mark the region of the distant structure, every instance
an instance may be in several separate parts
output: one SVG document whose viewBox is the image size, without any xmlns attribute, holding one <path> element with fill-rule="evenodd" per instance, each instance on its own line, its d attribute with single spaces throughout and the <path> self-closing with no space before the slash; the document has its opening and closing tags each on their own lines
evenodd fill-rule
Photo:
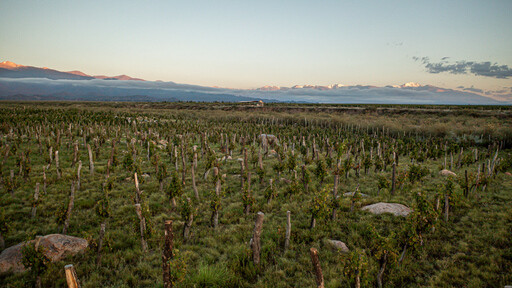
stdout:
<svg viewBox="0 0 512 288">
<path fill-rule="evenodd" d="M 255 104 L 256 107 L 264 107 L 264 102 L 261 100 L 255 100 L 253 101 L 241 101 L 238 103 L 251 103 Z"/>
</svg>

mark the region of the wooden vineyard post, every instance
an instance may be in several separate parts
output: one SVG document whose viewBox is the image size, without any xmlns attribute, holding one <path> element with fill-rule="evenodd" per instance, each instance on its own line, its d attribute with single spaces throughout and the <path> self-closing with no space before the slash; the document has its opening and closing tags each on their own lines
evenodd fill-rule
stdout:
<svg viewBox="0 0 512 288">
<path fill-rule="evenodd" d="M 64 223 L 64 228 L 63 226 L 62 234 L 67 234 L 67 231 L 68 229 L 71 216 L 72 210 L 74 206 L 74 200 L 75 186 L 75 182 L 73 181 L 71 185 L 71 189 L 68 206 L 66 214 L 66 219 Z"/>
<path fill-rule="evenodd" d="M 256 216 L 256 218 L 253 233 L 253 237 L 251 243 L 251 247 L 253 254 L 253 261 L 254 265 L 258 266 L 260 262 L 261 244 L 261 238 L 262 228 L 264 217 L 264 213 L 262 212 L 258 212 Z"/>
<path fill-rule="evenodd" d="M 61 174 L 59 160 L 59 151 L 55 151 L 55 161 L 56 165 L 57 177 L 59 179 L 61 178 Z"/>
<path fill-rule="evenodd" d="M 146 231 L 146 223 L 145 219 L 142 214 L 142 209 L 140 204 L 138 202 L 136 205 L 135 203 L 136 212 L 140 222 L 140 229 L 141 243 L 142 249 L 144 252 L 147 251 L 148 246 L 146 241 L 144 237 L 144 235 Z"/>
<path fill-rule="evenodd" d="M 322 270 L 320 265 L 318 253 L 317 249 L 314 248 L 310 248 L 310 254 L 314 271 L 317 288 L 324 288 L 324 280 Z"/>
<path fill-rule="evenodd" d="M 76 165 L 78 161 L 78 143 L 76 140 L 73 146 L 74 149 L 73 158 L 72 162 L 71 167 L 74 167 L 75 163 Z"/>
<path fill-rule="evenodd" d="M 106 226 L 105 223 L 102 223 L 100 227 L 100 233 L 99 238 L 97 252 L 97 256 L 96 263 L 99 267 L 101 263 L 101 252 L 103 244 L 103 241 L 105 233 Z"/>
<path fill-rule="evenodd" d="M 65 269 L 66 280 L 68 285 L 68 288 L 79 288 L 81 287 L 80 283 L 76 274 L 76 271 L 73 265 L 71 264 L 69 264 L 64 267 Z"/>
<path fill-rule="evenodd" d="M 81 188 L 81 177 L 82 161 L 80 160 L 78 161 L 77 178 L 77 190 L 80 190 Z"/>
<path fill-rule="evenodd" d="M 335 203 L 338 203 L 337 199 L 338 195 L 337 196 L 338 184 L 338 180 L 339 176 L 337 172 L 334 176 L 334 180 L 333 195 L 333 201 L 335 201 Z M 333 208 L 331 219 L 334 220 L 336 219 L 337 209 L 337 204 L 335 204 L 335 205 Z"/>
<path fill-rule="evenodd" d="M 287 219 L 286 230 L 285 239 L 284 250 L 286 251 L 288 249 L 290 241 L 291 231 L 291 212 L 289 211 L 287 211 Z"/>
<path fill-rule="evenodd" d="M 396 184 L 395 185 L 396 179 L 396 162 L 393 162 L 392 171 L 392 182 L 391 195 L 394 195 L 395 194 Z"/>
<path fill-rule="evenodd" d="M 38 183 L 36 183 L 35 191 L 34 194 L 34 198 L 33 203 L 32 210 L 31 214 L 32 218 L 35 218 L 37 209 L 37 206 L 39 198 L 39 188 L 40 184 Z"/>
<path fill-rule="evenodd" d="M 182 167 L 182 185 L 185 186 L 186 182 L 185 183 L 186 177 L 186 169 L 185 152 L 185 146 L 184 148 L 185 142 L 184 144 L 185 140 L 183 136 L 181 144 L 181 149 Z"/>
<path fill-rule="evenodd" d="M 141 198 L 141 194 L 142 192 L 140 191 L 138 179 L 137 173 L 135 171 L 134 176 L 134 180 L 136 191 L 136 197 L 135 201 L 138 205 L 140 202 Z"/>
<path fill-rule="evenodd" d="M 183 230 L 183 238 L 186 240 L 188 240 L 190 236 L 190 229 L 192 225 L 194 216 L 194 212 L 192 207 L 190 198 L 187 197 L 186 200 L 188 202 L 187 204 L 190 208 L 190 212 L 186 219 Z"/>
<path fill-rule="evenodd" d="M 219 175 L 219 171 L 217 167 L 214 167 L 213 170 L 214 175 L 215 179 L 217 179 L 216 183 L 215 190 L 217 201 L 220 201 L 221 184 L 221 180 Z M 212 214 L 212 218 L 211 220 L 213 228 L 217 228 L 218 224 L 219 213 L 218 209 L 218 205 L 215 205 L 215 207 Z"/>
<path fill-rule="evenodd" d="M 46 194 L 47 190 L 46 192 L 47 184 L 46 170 L 46 166 L 43 166 L 43 193 Z"/>
<path fill-rule="evenodd" d="M 15 179 L 15 177 L 14 170 L 10 170 L 10 181 L 12 184 L 10 188 L 10 192 L 11 196 L 14 196 Z"/>
<path fill-rule="evenodd" d="M 244 167 L 243 161 L 240 161 L 241 170 L 240 171 L 240 177 L 241 183 L 240 185 L 241 189 L 244 189 L 245 180 L 244 175 L 245 172 Z"/>
<path fill-rule="evenodd" d="M 306 177 L 306 173 L 307 173 L 305 165 L 302 165 L 302 179 L 304 187 L 304 192 L 307 193 L 308 193 L 308 185 Z"/>
<path fill-rule="evenodd" d="M 88 153 L 89 159 L 89 166 L 90 174 L 93 175 L 94 173 L 94 166 L 92 150 L 90 144 L 87 144 Z"/>
<path fill-rule="evenodd" d="M 197 169 L 198 161 L 197 146 L 198 145 L 194 145 L 193 148 L 193 155 L 194 153 L 193 160 L 193 165 L 195 169 Z"/>
<path fill-rule="evenodd" d="M 192 185 L 195 197 L 198 202 L 199 200 L 199 195 L 196 183 L 195 172 L 195 171 L 197 164 L 191 166 L 191 177 Z M 195 160 L 196 162 L 197 158 L 197 153 L 195 153 L 194 161 Z M 196 147 L 195 145 L 194 147 Z"/>
<path fill-rule="evenodd" d="M 169 262 L 173 256 L 173 239 L 172 220 L 165 220 L 165 226 L 164 230 L 165 238 L 164 246 L 162 254 L 162 262 L 163 276 L 163 280 L 164 288 L 171 288 L 172 284 L 170 272 L 170 266 Z"/>
<path fill-rule="evenodd" d="M 444 196 L 445 199 L 444 214 L 445 221 L 448 222 L 449 218 L 449 196 L 447 192 L 446 192 Z"/>
</svg>

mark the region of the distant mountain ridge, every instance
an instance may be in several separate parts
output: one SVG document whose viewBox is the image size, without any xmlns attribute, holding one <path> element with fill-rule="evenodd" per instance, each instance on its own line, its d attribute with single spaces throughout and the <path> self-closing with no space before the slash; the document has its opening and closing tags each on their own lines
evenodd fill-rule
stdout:
<svg viewBox="0 0 512 288">
<path fill-rule="evenodd" d="M 411 82 L 399 85 L 390 85 L 382 87 L 367 85 L 345 85 L 341 84 L 325 85 L 295 85 L 291 87 L 267 86 L 254 89 L 237 89 L 202 86 L 159 81 L 147 81 L 125 75 L 111 76 L 96 75 L 92 76 L 80 71 L 73 71 L 63 72 L 52 69 L 20 65 L 9 61 L 0 62 L 0 100 L 50 100 L 54 99 L 65 100 L 98 101 L 170 101 L 233 102 L 262 100 L 266 102 L 275 102 L 349 104 L 436 104 L 459 105 L 512 105 L 512 96 L 507 101 L 495 99 L 474 91 L 456 90 Z"/>
<path fill-rule="evenodd" d="M 125 80 L 146 81 L 139 78 L 133 78 L 126 75 L 110 76 L 98 75 L 94 76 L 88 75 L 80 71 L 73 71 L 63 72 L 51 69 L 45 67 L 41 68 L 37 67 L 20 65 L 9 61 L 5 61 L 0 63 L 0 77 L 11 78 L 45 78 L 55 80 L 60 80 L 64 79 L 73 80 L 89 80 L 93 79 L 116 80 Z"/>
</svg>

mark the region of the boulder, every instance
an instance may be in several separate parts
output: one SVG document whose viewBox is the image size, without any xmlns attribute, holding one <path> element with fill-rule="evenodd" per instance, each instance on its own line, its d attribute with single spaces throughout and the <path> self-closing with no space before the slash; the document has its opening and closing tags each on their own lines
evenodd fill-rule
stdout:
<svg viewBox="0 0 512 288">
<path fill-rule="evenodd" d="M 439 174 L 443 176 L 449 176 L 456 177 L 457 175 L 457 174 L 449 170 L 445 169 L 441 170 Z"/>
<path fill-rule="evenodd" d="M 83 251 L 88 247 L 88 241 L 82 238 L 58 234 L 51 234 L 39 238 L 39 247 L 42 247 L 45 254 L 52 262 L 59 261 L 65 258 L 65 257 L 74 255 Z M 32 245 L 36 243 L 37 240 L 32 240 L 17 244 L 6 249 L 0 254 L 0 273 L 4 273 L 9 271 L 16 272 L 24 272 L 26 269 L 22 263 L 22 250 L 24 246 L 28 244 Z"/>
<path fill-rule="evenodd" d="M 388 203 L 381 202 L 374 204 L 365 206 L 360 209 L 363 210 L 368 211 L 371 213 L 375 214 L 390 213 L 396 216 L 402 216 L 404 217 L 410 214 L 412 211 L 411 209 L 404 205 L 396 203 Z"/>
<path fill-rule="evenodd" d="M 271 145 L 278 144 L 279 141 L 275 135 L 267 134 L 261 134 L 258 136 L 260 140 L 261 140 L 264 145 Z"/>
<path fill-rule="evenodd" d="M 349 251 L 349 249 L 345 243 L 341 241 L 337 240 L 334 240 L 328 239 L 324 242 L 329 246 L 337 250 L 344 253 L 348 253 Z"/>
<path fill-rule="evenodd" d="M 353 197 L 355 193 L 356 192 L 346 192 L 348 193 L 344 193 L 343 196 L 348 197 Z M 360 196 L 363 197 L 368 197 L 368 195 L 363 193 L 359 193 Z"/>
</svg>

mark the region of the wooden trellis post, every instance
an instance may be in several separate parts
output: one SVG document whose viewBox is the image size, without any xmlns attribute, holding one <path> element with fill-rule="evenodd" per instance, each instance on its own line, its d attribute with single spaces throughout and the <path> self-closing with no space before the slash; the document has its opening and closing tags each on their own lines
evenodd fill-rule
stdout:
<svg viewBox="0 0 512 288">
<path fill-rule="evenodd" d="M 165 220 L 165 231 L 164 229 L 165 236 L 165 242 L 162 254 L 162 260 L 163 278 L 164 288 L 172 288 L 172 283 L 170 273 L 170 266 L 169 262 L 173 256 L 173 239 L 172 220 Z"/>
<path fill-rule="evenodd" d="M 34 195 L 33 205 L 31 214 L 32 218 L 35 218 L 37 209 L 37 206 L 39 198 L 39 188 L 40 184 L 38 183 L 36 183 L 36 185 Z"/>
<path fill-rule="evenodd" d="M 320 265 L 318 253 L 317 249 L 313 248 L 310 248 L 310 253 L 315 276 L 316 284 L 318 288 L 324 288 L 324 280 L 322 270 Z"/>
<path fill-rule="evenodd" d="M 289 211 L 287 211 L 287 221 L 286 230 L 285 239 L 284 250 L 287 250 L 289 246 L 291 233 L 291 212 Z"/>
<path fill-rule="evenodd" d="M 74 206 L 74 200 L 75 186 L 75 182 L 73 181 L 71 185 L 71 189 L 68 206 L 66 214 L 66 219 L 64 223 L 64 228 L 63 226 L 62 234 L 66 234 L 68 229 L 71 216 L 72 210 Z"/>
<path fill-rule="evenodd" d="M 69 264 L 64 267 L 65 269 L 65 273 L 68 286 L 68 288 L 79 288 L 81 287 L 80 283 L 76 274 L 76 271 L 73 265 L 71 264 Z"/>
<path fill-rule="evenodd" d="M 89 166 L 90 174 L 93 175 L 94 173 L 94 164 L 92 150 L 90 144 L 87 144 L 88 153 L 89 159 Z"/>
<path fill-rule="evenodd" d="M 142 209 L 140 204 L 138 202 L 136 205 L 135 203 L 136 212 L 140 222 L 140 229 L 141 243 L 142 249 L 144 252 L 147 251 L 148 247 L 147 243 L 144 237 L 144 236 L 146 229 L 146 222 L 144 217 L 142 214 Z"/>
<path fill-rule="evenodd" d="M 253 254 L 253 261 L 254 265 L 258 266 L 260 262 L 261 248 L 261 238 L 262 228 L 264 217 L 264 213 L 262 212 L 258 212 L 256 216 L 256 218 L 253 232 L 253 236 L 251 242 L 251 247 Z"/>
</svg>

